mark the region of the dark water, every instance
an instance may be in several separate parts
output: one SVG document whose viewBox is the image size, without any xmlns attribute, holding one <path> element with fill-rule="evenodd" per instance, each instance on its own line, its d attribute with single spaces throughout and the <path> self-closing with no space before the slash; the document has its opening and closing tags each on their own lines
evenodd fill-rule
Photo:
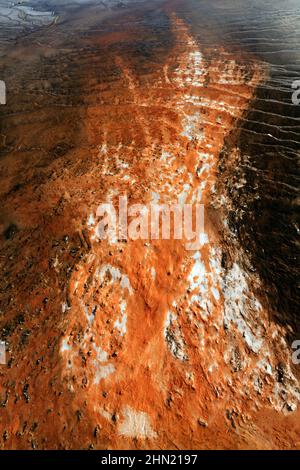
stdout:
<svg viewBox="0 0 300 470">
<path fill-rule="evenodd" d="M 238 124 L 224 147 L 220 167 L 220 178 L 226 178 L 227 195 L 233 203 L 228 216 L 232 231 L 236 234 L 248 255 L 254 268 L 261 276 L 278 321 L 292 326 L 295 331 L 300 329 L 299 312 L 299 184 L 300 106 L 292 103 L 292 82 L 300 77 L 300 0 L 273 1 L 253 0 L 190 0 L 173 2 L 177 15 L 187 21 L 200 45 L 221 45 L 232 51 L 248 53 L 249 60 L 258 60 L 268 67 L 268 78 L 257 90 L 249 111 Z M 68 137 L 57 137 L 57 142 L 45 142 L 43 131 L 21 145 L 29 160 L 32 153 L 39 153 L 39 166 L 43 167 L 56 148 L 59 157 L 71 146 L 85 145 L 77 123 L 70 124 L 74 109 L 77 114 L 77 122 L 84 120 L 85 104 L 97 101 L 92 88 L 83 91 L 82 84 L 87 76 L 109 83 L 118 71 L 112 69 L 101 49 L 91 48 L 88 39 L 93 34 L 104 34 L 109 31 L 120 32 L 132 22 L 132 29 L 139 23 L 144 36 L 121 44 L 139 57 L 140 67 L 146 70 L 154 61 L 163 60 L 163 52 L 172 42 L 169 20 L 159 2 L 135 2 L 135 16 L 127 10 L 127 2 L 39 1 L 30 2 L 45 14 L 40 22 L 19 20 L 8 22 L 0 19 L 2 25 L 0 37 L 1 51 L 0 78 L 7 81 L 10 91 L 8 107 L 2 109 L 1 134 L 8 137 L 0 144 L 3 156 L 18 146 L 18 132 L 14 129 L 27 125 L 26 116 L 35 101 L 37 112 L 34 118 L 45 127 L 68 127 Z M 239 166 L 226 172 L 226 157 L 232 145 L 238 145 L 241 154 Z M 236 191 L 236 183 L 243 179 L 247 182 Z M 54 27 L 56 15 L 60 16 L 60 23 Z M 1 0 L 0 7 L 9 3 Z M 62 110 L 58 117 L 55 109 Z M 18 181 L 19 188 L 25 182 Z M 22 47 L 27 51 L 24 57 Z M 43 178 L 40 172 L 36 177 Z"/>
</svg>

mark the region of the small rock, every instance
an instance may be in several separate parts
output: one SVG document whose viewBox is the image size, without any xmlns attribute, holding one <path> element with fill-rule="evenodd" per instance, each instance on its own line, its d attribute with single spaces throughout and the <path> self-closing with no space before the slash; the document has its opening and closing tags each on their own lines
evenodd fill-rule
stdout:
<svg viewBox="0 0 300 470">
<path fill-rule="evenodd" d="M 93 432 L 95 438 L 97 438 L 98 434 L 99 435 L 101 428 L 102 427 L 98 424 L 97 424 L 94 430 L 94 434 Z"/>
<path fill-rule="evenodd" d="M 11 224 L 4 232 L 4 236 L 6 240 L 10 240 L 14 238 L 15 235 L 18 231 L 18 229 L 16 225 L 15 224 Z"/>
<path fill-rule="evenodd" d="M 291 412 L 293 412 L 297 409 L 297 405 L 294 403 L 286 403 L 287 410 Z"/>
<path fill-rule="evenodd" d="M 208 427 L 208 424 L 206 420 L 202 419 L 199 418 L 198 421 L 198 423 L 200 426 L 205 428 Z"/>
</svg>

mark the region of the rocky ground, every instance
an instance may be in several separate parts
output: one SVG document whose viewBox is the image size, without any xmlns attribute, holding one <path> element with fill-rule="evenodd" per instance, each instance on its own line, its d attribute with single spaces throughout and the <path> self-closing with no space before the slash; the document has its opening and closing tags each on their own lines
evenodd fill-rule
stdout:
<svg viewBox="0 0 300 470">
<path fill-rule="evenodd" d="M 166 2 L 158 7 L 142 6 L 109 16 L 102 23 L 83 17 L 83 24 L 90 25 L 75 45 L 64 36 L 64 25 L 59 21 L 42 36 L 35 32 L 5 57 L 4 79 L 15 86 L 6 108 L 2 108 L 1 146 L 1 271 L 0 336 L 7 346 L 8 366 L 0 366 L 0 447 L 7 449 L 118 449 L 299 448 L 299 370 L 292 363 L 288 328 L 274 323 L 263 283 L 229 226 L 225 210 L 231 202 L 222 190 L 220 163 L 227 154 L 227 169 L 236 165 L 238 148 L 230 152 L 236 140 L 238 122 L 246 113 L 257 86 L 267 77 L 268 69 L 252 57 L 197 43 L 188 24 L 177 13 L 178 2 Z M 113 244 L 97 238 L 97 207 L 105 201 L 117 206 L 119 196 L 127 194 L 130 203 L 200 203 L 205 205 L 205 231 L 198 250 L 186 250 L 186 240 L 114 240 Z M 27 69 L 18 65 L 26 60 Z"/>
</svg>

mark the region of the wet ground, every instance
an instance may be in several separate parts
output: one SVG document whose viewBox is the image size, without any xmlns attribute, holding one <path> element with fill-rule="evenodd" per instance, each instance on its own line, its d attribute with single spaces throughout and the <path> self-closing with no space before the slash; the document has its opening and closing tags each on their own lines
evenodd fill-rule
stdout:
<svg viewBox="0 0 300 470">
<path fill-rule="evenodd" d="M 292 448 L 299 447 L 299 370 L 291 362 L 291 342 L 298 334 L 299 291 L 298 160 L 300 107 L 292 104 L 292 83 L 299 71 L 300 12 L 296 3 L 218 1 L 118 2 L 27 2 L 7 8 L 7 2 L 0 2 L 1 35 L 0 78 L 6 82 L 8 103 L 0 108 L 1 137 L 1 294 L 0 313 L 1 339 L 6 341 L 10 367 L 0 370 L 3 410 L 1 447 L 16 448 L 133 448 L 156 447 L 171 448 Z M 100 202 L 116 201 L 119 194 L 128 194 L 133 202 L 202 201 L 207 209 L 207 240 L 196 253 L 187 253 L 182 243 L 172 242 L 102 244 L 95 235 L 95 211 Z"/>
</svg>

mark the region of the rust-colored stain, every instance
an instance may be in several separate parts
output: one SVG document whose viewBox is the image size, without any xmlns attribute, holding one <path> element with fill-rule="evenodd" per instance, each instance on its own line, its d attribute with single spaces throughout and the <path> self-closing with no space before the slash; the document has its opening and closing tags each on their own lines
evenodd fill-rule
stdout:
<svg viewBox="0 0 300 470">
<path fill-rule="evenodd" d="M 225 50 L 199 46 L 185 22 L 178 17 L 167 2 L 164 10 L 171 24 L 172 44 L 162 59 L 143 72 L 138 72 L 140 56 L 130 53 L 131 49 L 111 47 L 123 41 L 133 41 L 133 31 L 111 32 L 98 38 L 95 33 L 85 41 L 105 48 L 103 68 L 109 80 L 86 79 L 83 108 L 64 110 L 64 120 L 55 122 L 53 108 L 32 110 L 26 124 L 15 117 L 11 133 L 15 132 L 13 148 L 1 161 L 1 192 L 4 202 L 0 217 L 4 234 L 1 241 L 1 336 L 7 343 L 8 366 L 0 366 L 0 447 L 4 449 L 162 449 L 299 448 L 299 383 L 291 364 L 291 352 L 285 340 L 286 330 L 271 321 L 258 276 L 243 269 L 241 247 L 225 243 L 228 228 L 224 214 L 215 201 L 223 196 L 217 193 L 218 161 L 227 138 L 246 111 L 258 85 L 267 72 L 261 65 Z M 121 195 L 127 195 L 131 204 L 170 203 L 205 204 L 205 235 L 199 250 L 186 250 L 186 240 L 117 240 L 113 243 L 97 239 L 97 206 L 110 201 L 117 207 Z M 39 142 L 54 156 L 44 165 Z M 74 146 L 61 144 L 69 131 L 75 137 Z M 22 125 L 23 139 L 18 143 L 18 125 Z M 42 116 L 44 123 L 34 127 L 34 120 Z M 32 148 L 34 143 L 37 149 L 26 156 L 25 148 Z M 22 180 L 22 187 L 12 190 Z"/>
</svg>

